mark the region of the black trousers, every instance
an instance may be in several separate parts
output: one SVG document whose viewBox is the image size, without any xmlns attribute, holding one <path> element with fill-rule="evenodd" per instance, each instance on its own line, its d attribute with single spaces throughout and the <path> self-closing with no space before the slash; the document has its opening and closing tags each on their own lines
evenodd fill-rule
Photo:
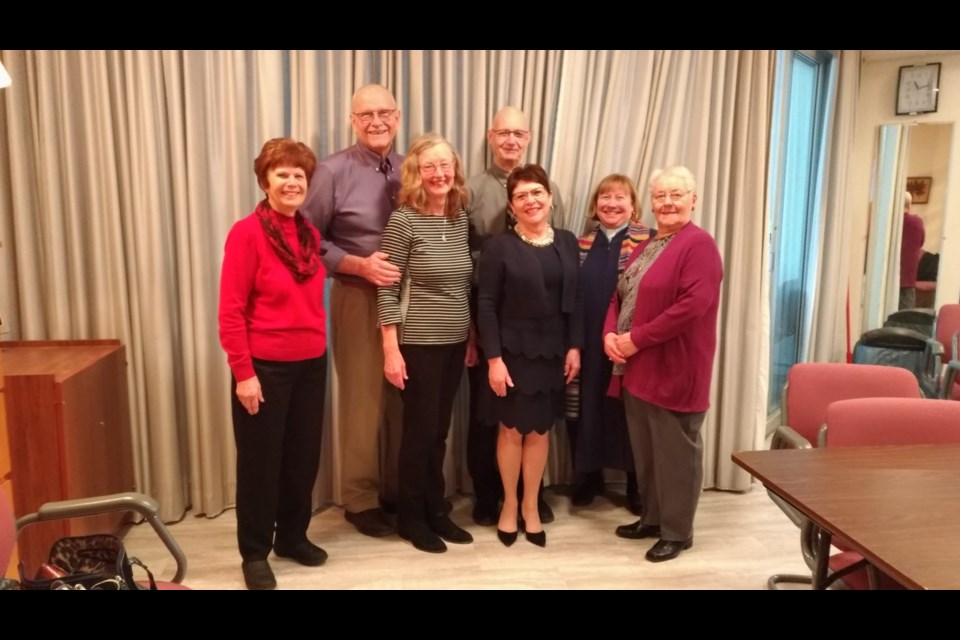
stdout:
<svg viewBox="0 0 960 640">
<path fill-rule="evenodd" d="M 254 359 L 253 365 L 261 386 L 264 399 L 257 414 L 250 415 L 232 392 L 232 414 L 237 453 L 237 479 L 236 508 L 239 551 L 245 561 L 266 559 L 274 545 L 292 546 L 305 540 L 312 511 L 312 490 L 318 473 L 328 358 L 324 357 L 292 362 L 269 361 Z"/>
<path fill-rule="evenodd" d="M 406 365 L 408 378 L 403 391 L 403 430 L 400 448 L 399 476 L 400 498 L 398 513 L 398 528 L 405 530 L 445 515 L 443 466 L 446 450 L 446 440 L 451 420 L 453 403 L 463 372 L 466 342 L 446 345 L 401 345 L 400 349 Z"/>
<path fill-rule="evenodd" d="M 486 414 L 491 412 L 481 408 L 496 401 L 489 396 L 493 396 L 488 377 L 488 364 L 481 351 L 477 364 L 473 367 L 468 368 L 470 391 L 470 413 L 467 443 L 467 464 L 472 480 L 477 503 L 495 506 L 502 494 L 502 485 L 496 462 L 496 450 L 499 426 L 495 420 L 491 422 Z"/>
</svg>

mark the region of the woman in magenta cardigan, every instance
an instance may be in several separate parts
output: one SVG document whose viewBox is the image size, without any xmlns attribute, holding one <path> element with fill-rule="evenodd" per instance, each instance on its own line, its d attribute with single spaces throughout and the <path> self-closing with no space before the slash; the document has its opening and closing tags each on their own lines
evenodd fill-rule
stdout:
<svg viewBox="0 0 960 640">
<path fill-rule="evenodd" d="M 267 559 L 270 552 L 313 567 L 323 564 L 328 554 L 308 541 L 306 534 L 312 513 L 311 494 L 318 470 L 326 378 L 326 321 L 323 303 L 325 271 L 319 256 L 319 233 L 299 212 L 316 165 L 315 154 L 302 143 L 280 138 L 267 141 L 253 166 L 265 197 L 251 214 L 236 223 L 227 237 L 221 277 L 219 316 L 220 339 L 233 374 L 235 393 L 232 397 L 232 412 L 237 454 L 236 514 L 243 575 L 249 589 L 273 589 L 277 583 Z"/>
<path fill-rule="evenodd" d="M 640 245 L 634 251 L 611 302 L 604 329 L 604 350 L 614 364 L 611 391 L 622 391 L 636 470 L 643 488 L 644 513 L 638 522 L 616 528 L 617 536 L 631 539 L 660 538 L 646 554 L 647 561 L 658 562 L 672 559 L 692 546 L 693 521 L 702 485 L 703 450 L 700 431 L 708 406 L 716 337 L 722 262 L 714 239 L 689 220 L 697 200 L 694 175 L 684 166 L 655 172 L 650 181 L 652 207 L 658 225 L 656 237 Z"/>
</svg>

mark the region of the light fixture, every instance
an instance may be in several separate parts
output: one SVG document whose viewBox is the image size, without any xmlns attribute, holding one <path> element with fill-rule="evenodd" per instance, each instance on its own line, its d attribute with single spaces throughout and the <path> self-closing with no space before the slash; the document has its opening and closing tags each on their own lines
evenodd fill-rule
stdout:
<svg viewBox="0 0 960 640">
<path fill-rule="evenodd" d="M 0 88 L 4 88 L 9 87 L 12 83 L 11 79 L 8 73 L 0 61 Z"/>
</svg>

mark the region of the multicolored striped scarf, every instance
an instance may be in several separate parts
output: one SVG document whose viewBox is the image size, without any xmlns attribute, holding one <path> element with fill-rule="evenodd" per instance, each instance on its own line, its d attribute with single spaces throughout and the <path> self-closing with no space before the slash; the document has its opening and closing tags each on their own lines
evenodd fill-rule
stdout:
<svg viewBox="0 0 960 640">
<path fill-rule="evenodd" d="M 652 229 L 640 223 L 631 223 L 628 227 L 627 233 L 622 242 L 618 263 L 618 275 L 622 275 L 632 253 L 635 248 L 650 238 L 654 233 Z M 575 420 L 579 418 L 580 412 L 580 380 L 579 376 L 566 386 L 565 409 L 565 417 L 569 420 Z M 601 232 L 601 225 L 598 224 L 594 229 L 579 237 L 580 261 L 581 267 L 596 238 L 597 234 Z"/>
<path fill-rule="evenodd" d="M 320 264 L 319 249 L 314 235 L 299 210 L 295 214 L 295 222 L 297 229 L 297 235 L 301 250 L 299 259 L 285 239 L 280 223 L 266 199 L 257 204 L 255 212 L 270 243 L 279 258 L 290 271 L 297 283 L 302 283 L 309 279 L 318 271 Z"/>
<path fill-rule="evenodd" d="M 644 242 L 654 234 L 652 229 L 640 223 L 631 223 L 628 227 L 627 235 L 623 240 L 620 253 L 618 267 L 618 274 L 622 274 L 633 251 L 638 245 Z M 598 233 L 601 232 L 599 223 L 593 230 L 579 237 L 580 261 L 581 267 L 587 255 L 593 244 Z"/>
</svg>

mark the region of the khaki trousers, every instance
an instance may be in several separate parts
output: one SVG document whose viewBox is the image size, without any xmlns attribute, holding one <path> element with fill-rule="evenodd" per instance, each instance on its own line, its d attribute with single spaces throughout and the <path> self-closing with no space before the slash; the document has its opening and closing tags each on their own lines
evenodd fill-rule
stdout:
<svg viewBox="0 0 960 640">
<path fill-rule="evenodd" d="M 340 497 L 347 511 L 355 513 L 379 507 L 379 497 L 395 503 L 398 495 L 398 461 L 402 422 L 402 403 L 398 391 L 386 381 L 383 371 L 384 364 L 376 301 L 377 291 L 375 286 L 335 280 L 331 289 L 331 344 L 336 375 L 333 387 L 333 427 L 339 459 Z"/>
</svg>

